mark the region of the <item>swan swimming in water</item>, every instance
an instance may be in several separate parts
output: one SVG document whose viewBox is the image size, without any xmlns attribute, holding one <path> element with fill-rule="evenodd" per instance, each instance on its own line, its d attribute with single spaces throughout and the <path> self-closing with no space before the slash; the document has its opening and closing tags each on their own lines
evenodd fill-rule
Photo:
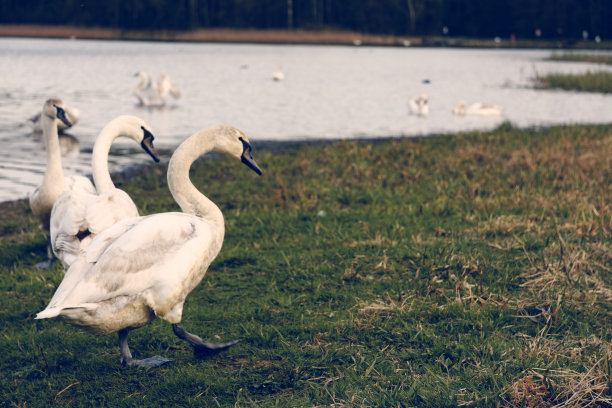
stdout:
<svg viewBox="0 0 612 408">
<path fill-rule="evenodd" d="M 427 116 L 429 112 L 428 101 L 428 97 L 425 93 L 416 98 L 411 98 L 409 101 L 409 106 L 413 114 L 420 116 Z"/>
<path fill-rule="evenodd" d="M 467 106 L 465 101 L 459 101 L 453 110 L 453 114 L 461 116 L 467 115 L 484 116 L 497 116 L 501 115 L 502 110 L 499 105 L 487 103 L 477 102 Z"/>
<path fill-rule="evenodd" d="M 238 340 L 217 344 L 209 343 L 186 331 L 181 324 L 183 305 L 187 296 L 199 283 L 222 247 L 225 229 L 222 211 L 192 184 L 189 178 L 190 165 L 203 154 L 213 151 L 226 154 L 239 160 L 261 176 L 261 171 L 251 154 L 252 149 L 245 134 L 233 127 L 221 126 L 200 131 L 192 135 L 178 147 L 170 160 L 167 177 L 170 191 L 183 212 L 163 213 L 123 220 L 100 233 L 79 255 L 68 270 L 46 309 L 37 314 L 36 319 L 59 317 L 76 326 L 98 335 L 103 335 L 118 332 L 121 364 L 126 365 L 156 366 L 172 360 L 156 356 L 142 360 L 133 359 L 127 341 L 128 332 L 159 317 L 171 323 L 176 336 L 188 342 L 198 354 L 212 354 L 236 344 Z"/>
<path fill-rule="evenodd" d="M 273 75 L 273 80 L 279 82 L 279 81 L 283 81 L 285 78 L 285 76 L 282 70 L 281 69 L 280 65 L 278 65 Z"/>
<path fill-rule="evenodd" d="M 75 125 L 80 119 L 81 114 L 79 109 L 74 107 L 68 106 L 63 107 L 65 114 L 65 116 L 69 124 L 66 123 L 60 120 L 57 123 L 58 132 L 61 133 Z M 40 112 L 30 117 L 26 122 L 31 128 L 34 133 L 42 133 L 42 116 Z"/>
<path fill-rule="evenodd" d="M 95 193 L 79 190 L 67 190 L 59 195 L 53 207 L 50 219 L 50 235 L 52 248 L 56 257 L 61 260 L 65 268 L 69 267 L 77 256 L 80 250 L 87 246 L 96 235 L 105 229 L 123 219 L 139 216 L 136 206 L 128 194 L 114 186 L 108 170 L 108 156 L 111 145 L 116 138 L 127 137 L 138 143 L 155 161 L 159 163 L 159 157 L 153 146 L 154 137 L 148 125 L 141 119 L 135 116 L 123 115 L 114 119 L 104 127 L 97 138 L 93 149 L 92 164 Z"/>
<path fill-rule="evenodd" d="M 62 101 L 58 99 L 48 99 L 43 105 L 41 116 L 41 123 L 46 152 L 46 168 L 42 183 L 29 195 L 29 204 L 33 214 L 40 220 L 42 229 L 48 234 L 50 229 L 50 215 L 54 204 L 58 196 L 65 190 L 70 189 L 95 192 L 93 185 L 88 178 L 81 176 L 74 176 L 64 177 L 61 158 L 61 150 L 58 135 L 58 127 L 57 122 L 61 121 L 68 126 L 72 125 L 67 119 Z M 44 268 L 52 264 L 54 259 L 52 255 L 50 242 L 47 244 L 47 261 L 37 264 L 37 267 Z"/>
<path fill-rule="evenodd" d="M 135 75 L 141 79 L 137 87 L 133 90 L 133 94 L 138 98 L 139 105 L 150 107 L 160 107 L 165 105 L 168 95 L 172 95 L 174 99 L 180 98 L 180 92 L 174 83 L 167 74 L 162 74 L 157 83 L 144 71 L 138 71 Z"/>
</svg>

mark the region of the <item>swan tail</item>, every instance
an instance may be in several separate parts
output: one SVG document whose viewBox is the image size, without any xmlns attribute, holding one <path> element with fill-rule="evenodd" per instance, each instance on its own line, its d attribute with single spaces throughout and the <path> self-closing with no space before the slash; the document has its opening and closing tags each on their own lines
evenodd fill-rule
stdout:
<svg viewBox="0 0 612 408">
<path fill-rule="evenodd" d="M 48 308 L 40 312 L 36 315 L 35 319 L 39 319 L 52 318 L 57 317 L 61 315 L 70 315 L 82 310 L 88 311 L 92 310 L 98 307 L 98 305 L 94 303 L 82 303 L 77 306 L 69 307 L 60 307 Z"/>
<path fill-rule="evenodd" d="M 58 317 L 62 310 L 63 309 L 57 308 L 52 308 L 50 309 L 46 309 L 40 312 L 36 315 L 35 319 L 42 319 Z"/>
</svg>

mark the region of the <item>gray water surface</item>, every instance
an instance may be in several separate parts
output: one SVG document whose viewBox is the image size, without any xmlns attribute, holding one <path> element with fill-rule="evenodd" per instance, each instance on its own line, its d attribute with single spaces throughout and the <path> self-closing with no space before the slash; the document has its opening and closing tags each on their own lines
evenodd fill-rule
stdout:
<svg viewBox="0 0 612 408">
<path fill-rule="evenodd" d="M 233 125 L 244 131 L 257 149 L 257 142 L 429 135 L 477 129 L 490 129 L 507 120 L 520 127 L 576 123 L 612 123 L 612 95 L 532 89 L 530 79 L 537 73 L 612 70 L 608 67 L 582 63 L 559 63 L 544 60 L 553 52 L 544 50 L 504 50 L 273 45 L 219 44 L 23 39 L 0 38 L 0 201 L 23 198 L 40 183 L 46 166 L 43 143 L 26 124 L 26 119 L 38 112 L 47 98 L 56 97 L 81 110 L 81 121 L 68 132 L 79 141 L 80 155 L 63 159 L 65 174 L 91 174 L 91 152 L 96 136 L 105 124 L 118 115 L 133 114 L 144 118 L 154 130 L 156 148 L 170 151 L 196 130 L 219 124 Z M 139 81 L 133 75 L 140 70 L 150 72 L 156 77 L 164 72 L 170 75 L 183 94 L 180 100 L 171 100 L 164 109 L 149 109 L 137 106 L 132 91 Z M 130 140 L 115 144 L 110 157 L 111 171 L 151 160 Z M 459 100 L 491 102 L 503 106 L 503 116 L 491 118 L 453 116 L 452 109 Z M 424 118 L 410 114 L 408 100 L 423 93 L 428 94 L 430 113 Z M 272 76 L 277 66 L 281 66 L 286 80 L 274 83 Z"/>
</svg>

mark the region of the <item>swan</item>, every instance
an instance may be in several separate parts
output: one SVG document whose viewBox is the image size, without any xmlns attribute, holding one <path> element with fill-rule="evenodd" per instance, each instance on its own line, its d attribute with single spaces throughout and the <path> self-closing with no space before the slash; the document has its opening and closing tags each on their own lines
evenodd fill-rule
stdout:
<svg viewBox="0 0 612 408">
<path fill-rule="evenodd" d="M 279 81 L 283 81 L 285 78 L 285 76 L 283 72 L 282 71 L 280 66 L 277 66 L 275 71 L 273 75 L 273 80 L 278 82 Z"/>
<path fill-rule="evenodd" d="M 140 82 L 133 91 L 133 93 L 137 98 L 140 106 L 155 107 L 160 107 L 165 105 L 165 100 L 168 95 L 172 95 L 177 100 L 180 96 L 180 92 L 174 83 L 167 74 L 162 74 L 158 82 L 156 82 L 145 71 L 138 71 L 134 76 L 140 77 Z"/>
<path fill-rule="evenodd" d="M 412 113 L 419 116 L 427 116 L 429 112 L 428 101 L 428 95 L 424 94 L 418 97 L 409 99 L 409 105 Z"/>
<path fill-rule="evenodd" d="M 466 115 L 489 116 L 497 116 L 501 115 L 502 110 L 499 105 L 487 103 L 477 102 L 467 106 L 465 101 L 459 101 L 453 110 L 453 114 L 462 116 Z"/>
<path fill-rule="evenodd" d="M 68 126 L 72 125 L 66 117 L 64 106 L 61 100 L 52 98 L 44 102 L 41 114 L 41 123 L 46 152 L 46 168 L 42 183 L 29 195 L 29 203 L 32 213 L 40 220 L 42 229 L 48 234 L 50 229 L 50 215 L 54 204 L 58 196 L 66 189 L 70 189 L 95 192 L 93 185 L 88 178 L 81 176 L 72 176 L 64 178 L 61 159 L 61 150 L 58 135 L 58 121 L 62 122 Z M 53 261 L 50 241 L 47 247 L 47 261 L 35 265 L 41 268 L 49 267 Z"/>
<path fill-rule="evenodd" d="M 121 365 L 156 366 L 172 360 L 156 356 L 141 360 L 133 359 L 127 341 L 128 332 L 159 317 L 171 323 L 175 335 L 189 343 L 197 354 L 212 354 L 236 344 L 238 340 L 217 344 L 206 342 L 198 336 L 186 331 L 181 324 L 183 305 L 187 296 L 201 281 L 210 265 L 221 249 L 224 237 L 224 218 L 220 209 L 191 183 L 189 176 L 190 165 L 200 156 L 211 151 L 224 153 L 239 160 L 261 176 L 261 171 L 251 154 L 252 149 L 245 134 L 233 127 L 221 126 L 199 131 L 188 138 L 177 148 L 169 163 L 167 178 L 171 194 L 183 212 L 162 213 L 123 220 L 98 234 L 73 262 L 46 308 L 37 314 L 36 319 L 59 317 L 98 336 L 118 332 Z"/>
<path fill-rule="evenodd" d="M 63 133 L 66 129 L 70 128 L 76 124 L 80 119 L 81 113 L 79 109 L 74 107 L 68 106 L 64 106 L 63 109 L 65 113 L 65 116 L 69 123 L 69 125 L 61 120 L 57 122 L 58 132 Z M 26 122 L 31 128 L 34 133 L 42 133 L 42 116 L 40 112 L 30 117 Z"/>
<path fill-rule="evenodd" d="M 81 190 L 66 190 L 59 195 L 52 209 L 50 220 L 50 235 L 53 252 L 66 268 L 70 266 L 82 248 L 88 245 L 96 234 L 123 219 L 139 216 L 136 206 L 127 193 L 115 187 L 111 179 L 108 168 L 108 156 L 111 145 L 116 138 L 123 137 L 128 137 L 138 143 L 158 163 L 159 157 L 153 146 L 154 137 L 147 123 L 136 116 L 122 115 L 109 122 L 102 130 L 97 138 L 93 149 L 92 164 L 95 193 Z"/>
</svg>

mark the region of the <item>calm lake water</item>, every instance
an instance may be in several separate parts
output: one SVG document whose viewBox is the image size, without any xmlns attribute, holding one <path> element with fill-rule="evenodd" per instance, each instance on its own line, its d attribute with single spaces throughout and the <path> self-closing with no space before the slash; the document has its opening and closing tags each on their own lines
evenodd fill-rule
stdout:
<svg viewBox="0 0 612 408">
<path fill-rule="evenodd" d="M 612 123 L 612 96 L 594 94 L 530 89 L 530 79 L 537 73 L 612 70 L 608 67 L 581 63 L 558 63 L 545 61 L 552 51 L 540 50 L 496 50 L 257 45 L 95 41 L 73 40 L 5 39 L 0 41 L 0 201 L 23 198 L 41 182 L 45 167 L 44 145 L 26 124 L 26 119 L 38 112 L 48 97 L 59 97 L 68 105 L 81 109 L 81 120 L 69 132 L 79 143 L 80 155 L 64 159 L 65 174 L 89 174 L 92 148 L 97 134 L 108 121 L 121 114 L 134 114 L 146 120 L 154 130 L 156 148 L 170 151 L 194 131 L 217 124 L 229 124 L 244 130 L 256 148 L 259 141 L 281 141 L 427 135 L 475 129 L 491 129 L 506 119 L 521 127 L 574 123 Z M 139 81 L 133 75 L 141 69 L 157 77 L 163 72 L 169 74 L 183 94 L 180 100 L 170 100 L 165 109 L 149 109 L 137 106 L 132 91 Z M 503 116 L 494 118 L 456 117 L 450 112 L 459 100 L 492 102 L 503 106 Z M 131 141 L 118 143 L 111 152 L 111 170 L 116 171 L 135 163 L 147 163 L 151 160 Z M 408 100 L 423 93 L 428 94 L 430 113 L 424 118 L 410 114 Z M 277 66 L 281 66 L 286 80 L 274 83 L 272 76 Z"/>
</svg>

